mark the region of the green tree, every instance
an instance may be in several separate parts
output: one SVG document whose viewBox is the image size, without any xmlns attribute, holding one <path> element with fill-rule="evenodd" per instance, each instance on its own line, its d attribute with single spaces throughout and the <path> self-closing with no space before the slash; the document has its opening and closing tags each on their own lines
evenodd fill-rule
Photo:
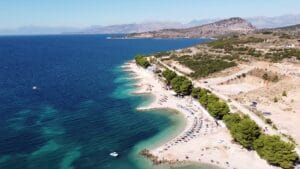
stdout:
<svg viewBox="0 0 300 169">
<path fill-rule="evenodd" d="M 234 126 L 235 125 L 239 123 L 242 119 L 239 114 L 235 113 L 229 113 L 231 114 L 226 114 L 223 118 L 224 121 L 227 127 L 231 130 Z"/>
<path fill-rule="evenodd" d="M 176 93 L 184 95 L 189 95 L 191 93 L 192 87 L 192 82 L 185 77 L 183 76 L 177 76 L 171 80 L 171 84 L 172 88 Z"/>
<path fill-rule="evenodd" d="M 207 108 L 208 104 L 208 93 L 204 92 L 201 91 L 199 94 L 199 96 L 198 96 L 200 104 L 206 108 Z"/>
<path fill-rule="evenodd" d="M 141 66 L 145 68 L 148 68 L 146 67 L 150 66 L 150 64 L 145 57 L 141 55 L 137 55 L 135 58 L 136 63 Z"/>
<path fill-rule="evenodd" d="M 261 130 L 259 126 L 252 120 L 248 118 L 245 118 L 235 125 L 231 131 L 232 134 L 235 140 L 236 140 L 244 147 L 248 149 L 252 149 L 253 147 L 253 142 L 260 136 L 261 132 Z"/>
<path fill-rule="evenodd" d="M 192 87 L 192 82 L 190 80 L 186 79 L 183 81 L 182 82 L 180 88 L 180 93 L 184 95 L 189 95 L 191 93 Z"/>
<path fill-rule="evenodd" d="M 208 103 L 208 110 L 211 115 L 215 118 L 218 119 L 222 119 L 224 115 L 228 114 L 229 112 L 229 108 L 226 103 L 225 103 L 221 101 L 213 101 Z"/>
<path fill-rule="evenodd" d="M 204 106 L 206 108 L 207 108 L 209 103 L 211 103 L 219 101 L 219 98 L 216 96 L 210 93 L 209 91 L 205 89 L 201 89 L 198 96 L 199 101 L 203 107 Z"/>
<path fill-rule="evenodd" d="M 220 101 L 219 100 L 219 99 L 216 95 L 209 93 L 207 99 L 208 103 L 212 103 Z"/>
<path fill-rule="evenodd" d="M 274 165 L 279 166 L 284 169 L 289 169 L 293 168 L 295 163 L 298 158 L 298 156 L 294 149 L 295 149 L 294 145 L 293 144 L 282 141 L 279 136 L 275 136 L 261 135 L 258 139 L 254 141 L 254 148 L 262 158 L 266 159 L 270 164 Z"/>
<path fill-rule="evenodd" d="M 184 77 L 182 76 L 178 76 L 176 77 L 171 80 L 171 84 L 172 88 L 176 93 L 180 93 L 181 89 L 180 88 L 181 84 L 184 79 Z"/>
<path fill-rule="evenodd" d="M 198 88 L 193 88 L 191 94 L 192 97 L 194 98 L 198 98 L 199 95 L 201 91 L 201 88 L 197 87 Z"/>
<path fill-rule="evenodd" d="M 177 76 L 178 75 L 174 72 L 168 69 L 167 69 L 163 71 L 162 74 L 163 76 L 166 80 L 169 85 L 171 81 L 171 80 Z"/>
</svg>

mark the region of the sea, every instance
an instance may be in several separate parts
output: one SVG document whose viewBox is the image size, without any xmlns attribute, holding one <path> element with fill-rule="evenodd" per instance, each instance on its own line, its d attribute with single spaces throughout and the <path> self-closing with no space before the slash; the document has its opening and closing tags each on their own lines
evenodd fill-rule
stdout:
<svg viewBox="0 0 300 169">
<path fill-rule="evenodd" d="M 0 169 L 159 169 L 171 168 L 165 165 L 153 166 L 150 161 L 139 155 L 140 151 L 145 148 L 152 148 L 161 144 L 174 136 L 183 129 L 185 123 L 180 113 L 169 110 L 160 110 L 144 112 L 135 111 L 138 106 L 148 104 L 153 99 L 148 95 L 132 95 L 136 86 L 131 74 L 122 70 L 121 66 L 126 62 L 133 59 L 136 54 L 146 54 L 183 48 L 205 42 L 208 39 L 107 39 L 108 35 L 45 35 L 41 36 L 0 36 Z M 211 169 L 211 166 L 188 164 L 184 166 L 175 166 L 175 168 L 188 168 Z M 113 151 L 118 153 L 120 157 L 116 158 L 109 155 Z"/>
</svg>

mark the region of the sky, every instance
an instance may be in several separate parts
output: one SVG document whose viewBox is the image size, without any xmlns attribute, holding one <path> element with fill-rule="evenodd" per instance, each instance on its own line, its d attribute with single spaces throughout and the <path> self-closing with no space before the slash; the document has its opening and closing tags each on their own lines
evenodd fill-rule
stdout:
<svg viewBox="0 0 300 169">
<path fill-rule="evenodd" d="M 59 26 L 72 27 L 85 27 L 93 25 L 105 25 L 131 23 L 138 23 L 152 21 L 173 21 L 185 23 L 195 19 L 222 18 L 237 16 L 241 17 L 262 16 L 277 16 L 287 14 L 295 14 L 300 13 L 300 0 L 0 0 L 0 28 L 13 28 L 25 26 L 46 26 L 55 27 Z"/>
</svg>

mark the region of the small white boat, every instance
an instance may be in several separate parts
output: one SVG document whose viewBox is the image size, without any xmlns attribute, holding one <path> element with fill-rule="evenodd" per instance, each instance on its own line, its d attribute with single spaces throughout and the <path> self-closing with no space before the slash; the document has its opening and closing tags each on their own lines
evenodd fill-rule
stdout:
<svg viewBox="0 0 300 169">
<path fill-rule="evenodd" d="M 120 155 L 116 152 L 112 152 L 111 154 L 110 152 L 110 156 L 114 157 L 118 157 Z"/>
</svg>

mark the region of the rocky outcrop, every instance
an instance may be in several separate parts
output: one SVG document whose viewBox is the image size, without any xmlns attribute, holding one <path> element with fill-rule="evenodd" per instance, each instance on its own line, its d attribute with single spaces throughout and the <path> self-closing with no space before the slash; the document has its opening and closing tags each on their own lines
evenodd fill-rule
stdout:
<svg viewBox="0 0 300 169">
<path fill-rule="evenodd" d="M 164 159 L 161 160 L 156 156 L 150 153 L 150 151 L 146 149 L 144 149 L 140 152 L 140 156 L 141 155 L 145 157 L 151 161 L 152 161 L 153 165 L 157 165 L 164 164 L 175 165 L 182 164 L 186 161 L 182 161 L 176 160 L 177 161 L 172 160 L 168 160 Z"/>
</svg>

